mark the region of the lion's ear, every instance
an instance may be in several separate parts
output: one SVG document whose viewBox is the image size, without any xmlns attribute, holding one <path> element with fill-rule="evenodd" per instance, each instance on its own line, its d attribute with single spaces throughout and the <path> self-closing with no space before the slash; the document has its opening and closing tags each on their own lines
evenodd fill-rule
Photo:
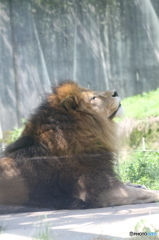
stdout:
<svg viewBox="0 0 159 240">
<path fill-rule="evenodd" d="M 75 110 L 78 106 L 77 98 L 73 96 L 66 98 L 62 103 L 62 107 L 66 110 L 70 111 L 71 110 Z"/>
</svg>

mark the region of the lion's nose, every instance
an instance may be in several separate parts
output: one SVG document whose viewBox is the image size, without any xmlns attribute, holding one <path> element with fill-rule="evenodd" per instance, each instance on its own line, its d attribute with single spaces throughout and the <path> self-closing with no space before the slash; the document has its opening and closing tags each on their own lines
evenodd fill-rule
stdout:
<svg viewBox="0 0 159 240">
<path fill-rule="evenodd" d="M 117 97 L 118 95 L 117 91 L 115 90 L 112 96 L 113 97 Z"/>
</svg>

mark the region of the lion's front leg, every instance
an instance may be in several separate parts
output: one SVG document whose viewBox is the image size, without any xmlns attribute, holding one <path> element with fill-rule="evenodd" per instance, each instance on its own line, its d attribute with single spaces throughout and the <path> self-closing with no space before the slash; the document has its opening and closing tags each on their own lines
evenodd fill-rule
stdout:
<svg viewBox="0 0 159 240">
<path fill-rule="evenodd" d="M 10 158 L 4 158 L 0 159 L 0 204 L 3 205 L 21 204 L 27 201 L 28 197 L 28 190 L 24 180 L 21 175 L 19 169 L 17 168 L 14 160 Z"/>
<path fill-rule="evenodd" d="M 125 186 L 124 184 L 119 187 L 115 189 L 107 190 L 102 193 L 101 192 L 100 198 L 99 200 L 101 205 L 104 207 L 110 206 L 121 205 L 137 204 L 148 203 L 152 202 L 159 201 L 159 191 L 148 190 L 126 185 Z"/>
</svg>

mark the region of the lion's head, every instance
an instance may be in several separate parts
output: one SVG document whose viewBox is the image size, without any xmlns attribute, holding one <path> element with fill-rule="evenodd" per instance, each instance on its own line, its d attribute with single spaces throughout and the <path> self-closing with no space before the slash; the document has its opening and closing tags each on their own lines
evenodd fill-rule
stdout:
<svg viewBox="0 0 159 240">
<path fill-rule="evenodd" d="M 113 120 L 114 117 L 120 115 L 122 111 L 120 100 L 116 91 L 115 90 L 103 91 L 95 91 L 79 87 L 75 82 L 67 81 L 54 88 L 52 93 L 48 97 L 44 103 L 39 107 L 36 113 L 32 117 L 24 130 L 23 135 L 27 135 L 35 136 L 42 144 L 47 146 L 51 152 L 51 154 L 59 155 L 63 155 L 87 153 L 99 153 L 107 151 L 112 152 L 117 152 L 117 133 L 116 124 Z"/>
<path fill-rule="evenodd" d="M 116 90 L 100 91 L 95 91 L 83 88 L 78 86 L 75 82 L 69 81 L 68 81 L 55 88 L 54 91 L 55 95 L 51 95 L 50 98 L 50 104 L 52 101 L 52 97 L 53 99 L 56 95 L 56 101 L 58 98 L 58 103 L 61 107 L 67 111 L 80 111 L 85 112 L 96 113 L 104 117 L 102 118 L 111 119 L 115 117 L 119 117 L 122 115 L 123 111 L 120 101 L 120 99 Z"/>
<path fill-rule="evenodd" d="M 63 112 L 64 116 L 71 119 L 75 122 L 75 126 L 69 122 L 72 120 L 67 121 L 67 126 L 65 126 L 65 129 L 71 129 L 67 134 L 67 141 L 65 141 L 66 145 L 70 150 L 71 153 L 73 148 L 75 153 L 90 152 L 99 152 L 107 150 L 111 152 L 116 152 L 118 148 L 117 145 L 117 125 L 114 123 L 113 118 L 122 114 L 122 108 L 120 103 L 120 99 L 118 96 L 117 91 L 113 90 L 105 91 L 95 91 L 87 89 L 80 87 L 74 82 L 70 81 L 66 81 L 53 89 L 53 94 L 50 95 L 48 99 L 49 104 L 52 108 L 56 108 L 58 112 L 59 111 Z M 72 136 L 69 134 L 72 130 Z"/>
</svg>

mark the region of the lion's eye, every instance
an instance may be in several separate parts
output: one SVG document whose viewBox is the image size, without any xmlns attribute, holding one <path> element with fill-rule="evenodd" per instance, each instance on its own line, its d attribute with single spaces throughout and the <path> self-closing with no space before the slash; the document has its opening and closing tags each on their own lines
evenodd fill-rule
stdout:
<svg viewBox="0 0 159 240">
<path fill-rule="evenodd" d="M 94 96 L 90 99 L 93 100 L 94 100 L 98 97 Z"/>
</svg>

